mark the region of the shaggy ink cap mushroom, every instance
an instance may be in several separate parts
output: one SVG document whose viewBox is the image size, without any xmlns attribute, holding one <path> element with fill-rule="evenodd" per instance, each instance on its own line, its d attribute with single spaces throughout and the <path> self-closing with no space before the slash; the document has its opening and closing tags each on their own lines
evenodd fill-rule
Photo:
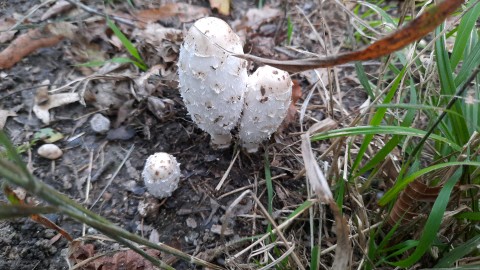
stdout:
<svg viewBox="0 0 480 270">
<path fill-rule="evenodd" d="M 261 66 L 249 78 L 249 82 L 244 102 L 243 114 L 240 123 L 239 137 L 244 148 L 251 153 L 256 152 L 260 143 L 264 140 L 269 138 L 277 129 L 285 117 L 291 101 L 292 86 L 293 84 L 288 72 L 286 72 L 270 66 Z"/>
<path fill-rule="evenodd" d="M 211 135 L 211 143 L 214 148 L 220 149 L 229 147 L 232 137 L 230 131 L 237 125 L 243 106 L 244 94 L 246 90 L 248 77 L 247 72 L 247 61 L 231 56 L 229 52 L 243 54 L 243 46 L 240 39 L 225 21 L 212 17 L 206 17 L 197 21 L 189 30 L 180 49 L 178 66 L 180 94 L 193 121 L 203 130 Z"/>
<path fill-rule="evenodd" d="M 177 162 L 175 157 L 167 153 L 161 152 L 152 155 L 147 158 L 144 169 L 142 175 L 146 187 L 149 193 L 156 197 L 160 199 L 171 196 L 172 192 L 177 189 L 180 178 L 180 164 Z"/>
</svg>

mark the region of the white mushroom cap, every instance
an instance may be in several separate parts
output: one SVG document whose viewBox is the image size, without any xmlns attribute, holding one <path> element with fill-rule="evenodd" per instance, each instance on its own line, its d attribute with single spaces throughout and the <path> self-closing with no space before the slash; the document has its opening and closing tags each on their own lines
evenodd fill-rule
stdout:
<svg viewBox="0 0 480 270">
<path fill-rule="evenodd" d="M 240 39 L 233 31 L 225 21 L 212 17 L 208 17 L 199 20 L 190 28 L 180 49 L 178 68 L 180 87 L 180 92 L 189 113 L 196 124 L 203 130 L 209 133 L 212 139 L 212 145 L 217 148 L 225 148 L 229 146 L 231 141 L 230 131 L 237 125 L 243 106 L 243 100 L 248 78 L 246 67 L 247 61 L 231 56 L 226 50 L 236 53 L 243 53 L 243 47 Z"/>
<path fill-rule="evenodd" d="M 148 192 L 159 199 L 171 196 L 172 192 L 177 189 L 180 178 L 180 164 L 177 162 L 175 157 L 167 153 L 160 152 L 152 155 L 147 158 L 145 166 L 142 174 L 144 181 L 145 185 L 147 188 Z"/>
<path fill-rule="evenodd" d="M 264 140 L 269 138 L 271 134 L 275 132 L 285 117 L 291 101 L 292 82 L 288 73 L 270 66 L 264 66 L 257 69 L 249 78 L 249 83 L 244 102 L 243 114 L 240 123 L 240 129 L 239 136 L 243 146 L 249 152 L 256 152 L 260 143 Z"/>
</svg>

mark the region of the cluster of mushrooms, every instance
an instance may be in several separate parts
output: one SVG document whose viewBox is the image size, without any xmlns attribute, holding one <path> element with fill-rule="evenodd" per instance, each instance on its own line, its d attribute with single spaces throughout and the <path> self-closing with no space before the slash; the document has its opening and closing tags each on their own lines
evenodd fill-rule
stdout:
<svg viewBox="0 0 480 270">
<path fill-rule="evenodd" d="M 189 30 L 180 49 L 178 67 L 180 92 L 186 107 L 192 119 L 201 129 L 210 134 L 212 146 L 217 149 L 229 148 L 232 140 L 231 132 L 235 127 L 239 127 L 238 136 L 242 145 L 249 153 L 257 152 L 260 143 L 276 131 L 286 115 L 291 99 L 292 82 L 288 73 L 270 66 L 262 66 L 249 76 L 247 72 L 247 62 L 230 54 L 243 54 L 242 42 L 226 22 L 213 16 L 197 20 Z M 166 153 L 156 153 L 148 158 L 142 175 L 149 193 L 158 198 L 168 197 L 177 188 L 180 175 L 179 165 L 174 157 Z"/>
<path fill-rule="evenodd" d="M 229 147 L 232 139 L 231 130 L 239 124 L 239 138 L 243 147 L 249 152 L 256 152 L 260 143 L 274 133 L 285 117 L 291 98 L 292 80 L 287 72 L 268 66 L 259 67 L 252 75 L 248 76 L 247 71 L 247 62 L 230 54 L 243 54 L 243 47 L 240 39 L 234 32 L 227 23 L 220 19 L 212 17 L 208 17 L 199 20 L 190 28 L 181 47 L 178 65 L 180 92 L 189 113 L 194 121 L 201 129 L 210 134 L 212 147 L 220 149 Z"/>
</svg>

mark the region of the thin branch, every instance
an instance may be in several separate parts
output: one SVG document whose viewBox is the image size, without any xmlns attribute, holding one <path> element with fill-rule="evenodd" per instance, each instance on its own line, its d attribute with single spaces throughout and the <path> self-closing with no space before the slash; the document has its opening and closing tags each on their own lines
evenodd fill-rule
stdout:
<svg viewBox="0 0 480 270">
<path fill-rule="evenodd" d="M 130 26 L 135 26 L 135 23 L 127 19 L 119 17 L 115 15 L 110 15 L 88 6 L 76 0 L 65 0 L 68 2 L 84 10 L 89 13 L 101 16 L 107 18 L 107 17 L 112 19 L 117 22 L 120 23 Z"/>
</svg>

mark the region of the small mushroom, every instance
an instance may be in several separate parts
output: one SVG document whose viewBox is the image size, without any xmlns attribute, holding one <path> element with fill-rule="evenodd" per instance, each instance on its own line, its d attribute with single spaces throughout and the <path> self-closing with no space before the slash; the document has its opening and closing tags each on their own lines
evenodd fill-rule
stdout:
<svg viewBox="0 0 480 270">
<path fill-rule="evenodd" d="M 172 192 L 177 189 L 180 178 L 180 164 L 177 162 L 175 157 L 167 153 L 160 152 L 152 155 L 147 158 L 145 166 L 142 174 L 146 188 L 147 188 L 148 192 L 157 198 L 160 199 L 171 196 Z"/>
<path fill-rule="evenodd" d="M 57 145 L 53 144 L 44 144 L 38 148 L 37 153 L 41 156 L 48 159 L 54 160 L 60 158 L 63 154 L 63 152 Z"/>
<path fill-rule="evenodd" d="M 260 143 L 264 140 L 269 138 L 277 129 L 285 117 L 291 101 L 292 85 L 292 81 L 288 73 L 270 66 L 264 66 L 258 68 L 249 78 L 249 82 L 244 102 L 243 114 L 240 123 L 239 137 L 244 148 L 251 153 L 256 152 Z"/>
</svg>

